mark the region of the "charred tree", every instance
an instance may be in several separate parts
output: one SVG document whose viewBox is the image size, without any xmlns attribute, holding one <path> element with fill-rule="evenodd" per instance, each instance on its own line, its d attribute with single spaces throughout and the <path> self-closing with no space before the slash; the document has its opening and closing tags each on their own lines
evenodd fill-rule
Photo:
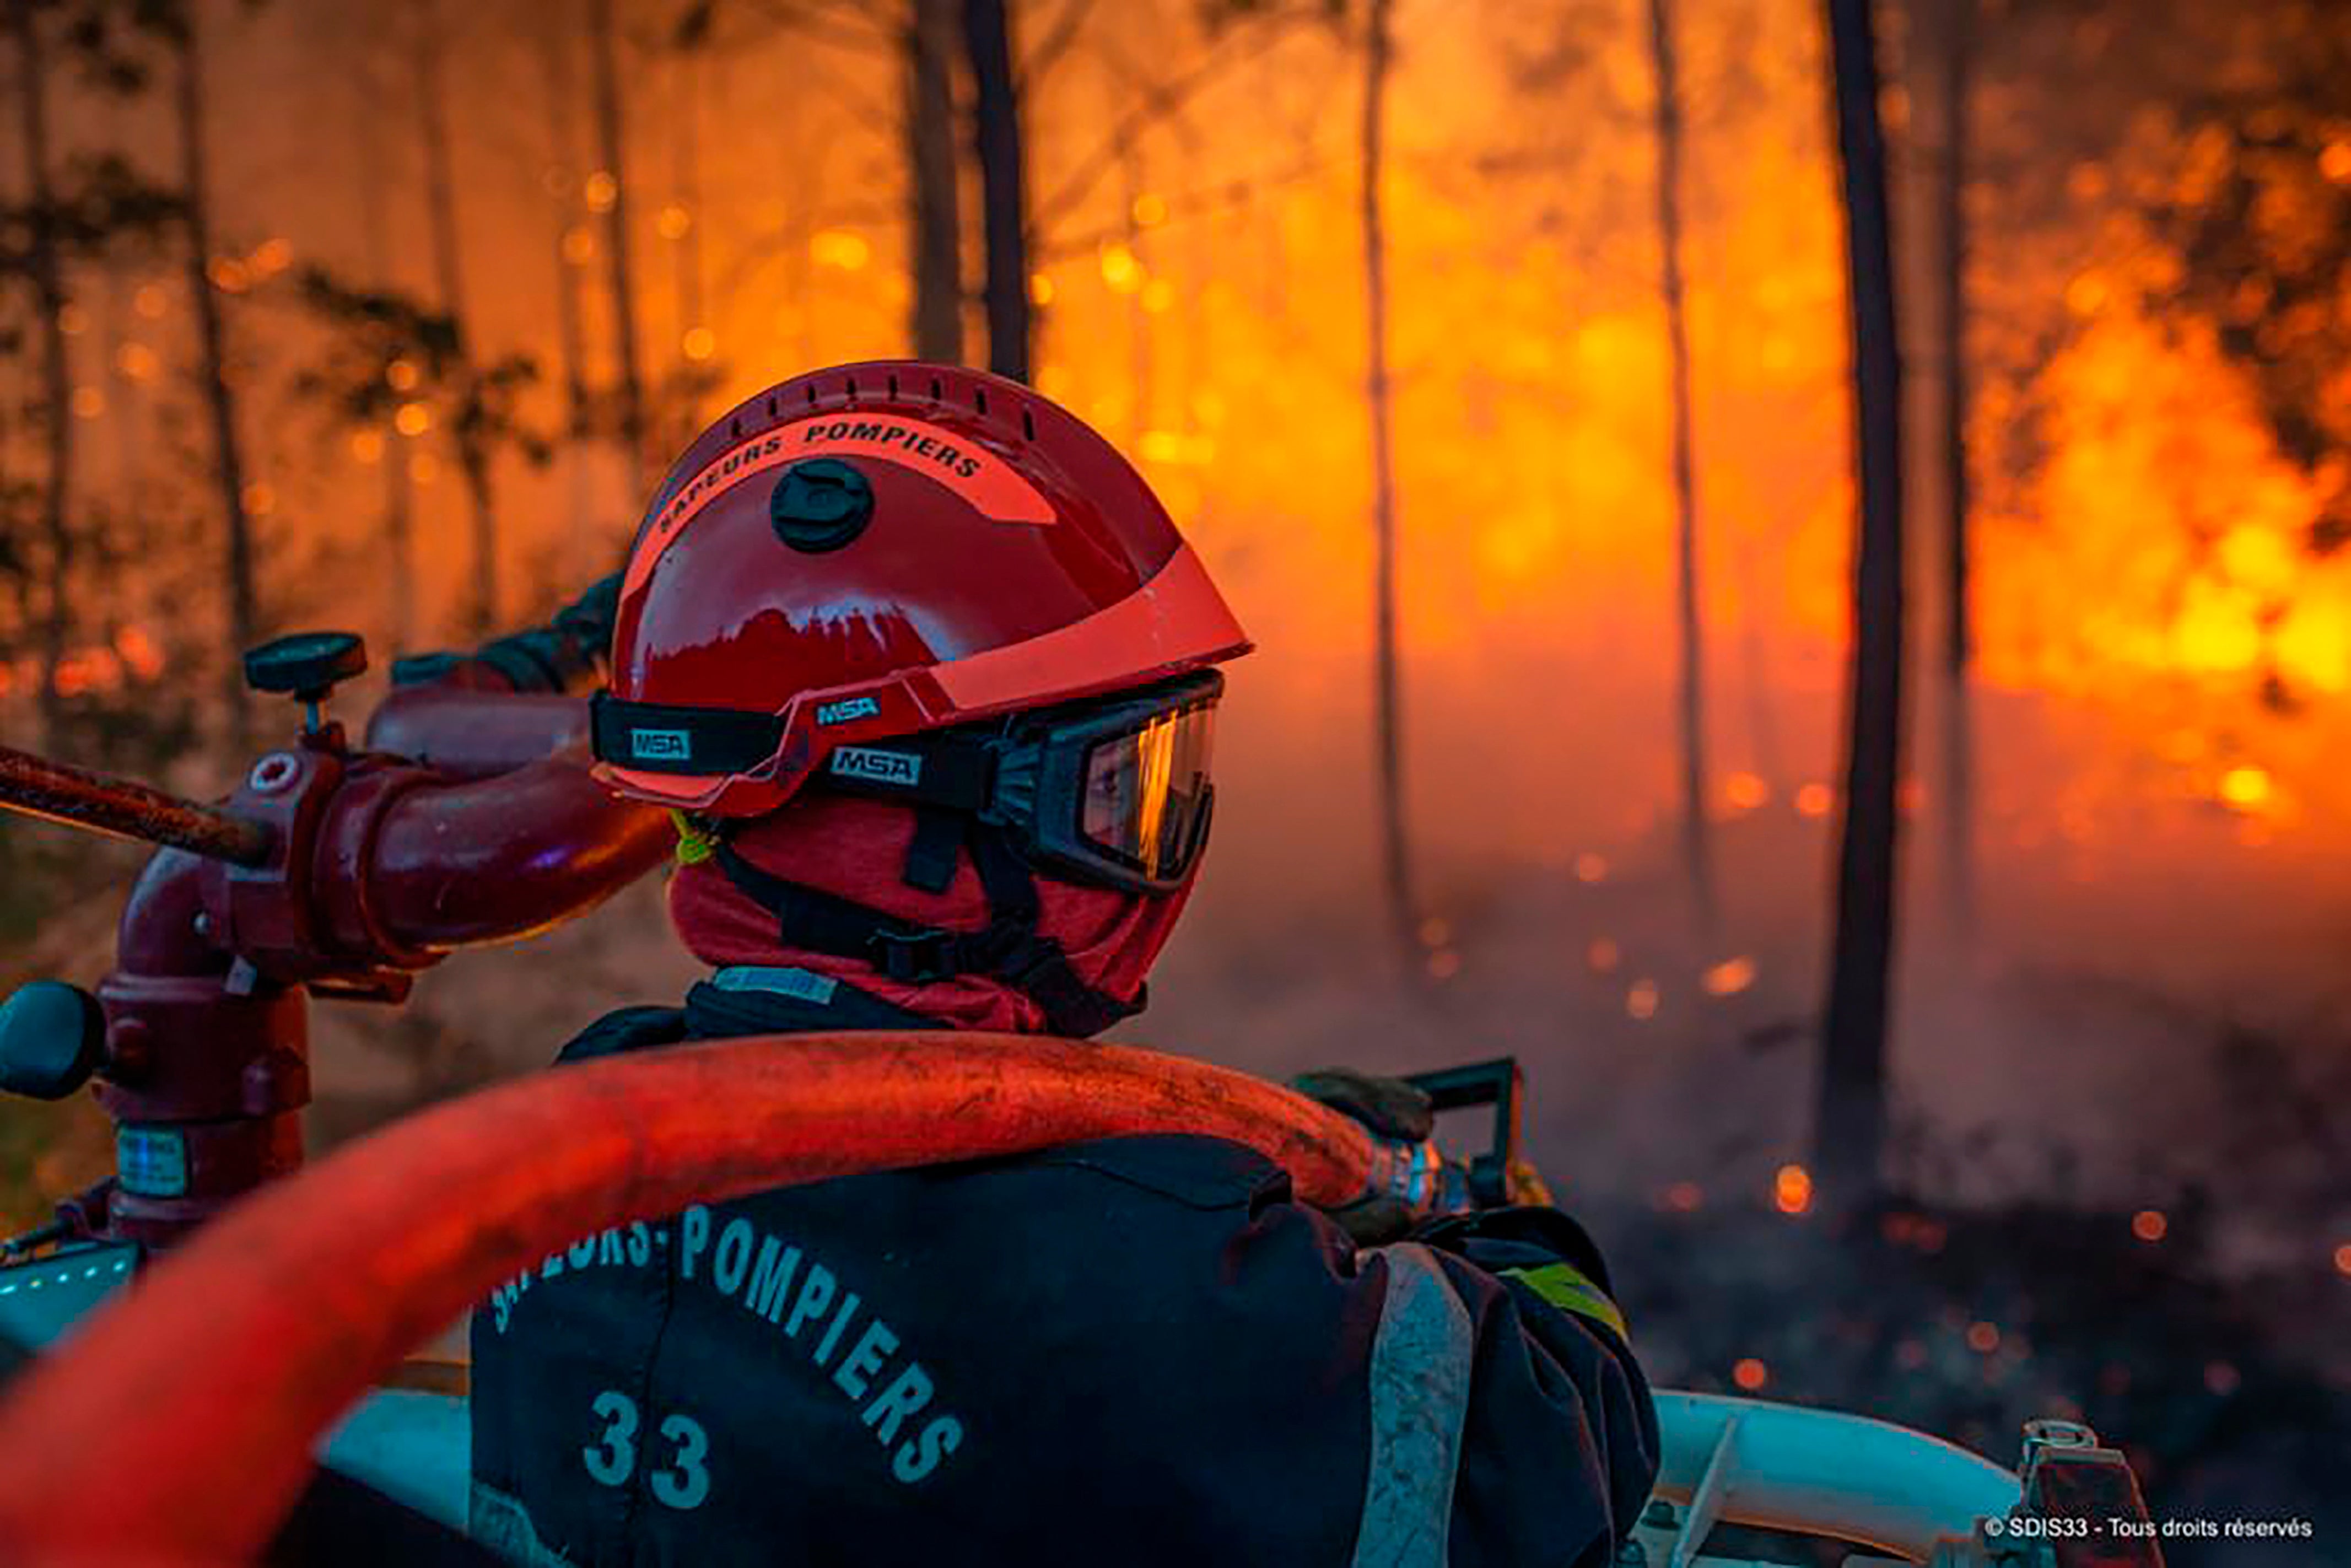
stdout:
<svg viewBox="0 0 2351 1568">
<path fill-rule="evenodd" d="M 1945 873 L 1954 925 L 1963 934 L 1972 929 L 1974 913 L 1974 748 L 1970 680 L 1973 646 L 1970 544 L 1971 494 L 1967 425 L 1970 394 L 1967 346 L 1969 314 L 1966 277 L 1970 244 L 1965 193 L 1969 171 L 1969 108 L 1972 87 L 1975 0 L 1944 0 L 1939 87 L 1942 156 L 1936 190 L 1939 236 L 1941 414 L 1941 458 L 1947 534 L 1943 719 Z"/>
<path fill-rule="evenodd" d="M 595 121 L 599 157 L 612 186 L 605 214 L 608 276 L 611 299 L 619 434 L 624 450 L 632 490 L 643 490 L 646 433 L 645 399 L 638 350 L 628 225 L 628 183 L 625 172 L 623 104 L 619 79 L 618 41 L 611 0 L 590 0 L 591 52 L 593 57 Z"/>
<path fill-rule="evenodd" d="M 18 0 L 8 6 L 10 31 L 17 57 L 19 126 L 28 195 L 25 263 L 37 310 L 46 481 L 40 492 L 39 528 L 46 549 L 39 639 L 38 706 L 44 748 L 56 749 L 63 728 L 63 697 L 58 680 L 71 629 L 70 574 L 75 558 L 71 506 L 75 455 L 70 351 L 64 323 L 67 307 L 58 204 L 52 180 L 46 53 L 33 5 Z"/>
<path fill-rule="evenodd" d="M 1384 168 L 1385 98 L 1392 65 L 1391 0 L 1368 0 L 1360 149 L 1360 206 L 1367 314 L 1367 404 L 1370 423 L 1374 545 L 1374 740 L 1384 887 L 1395 933 L 1407 952 L 1417 952 L 1417 907 L 1407 841 L 1402 769 L 1402 726 L 1396 607 L 1397 528 L 1393 450 L 1393 393 L 1389 364 L 1386 247 L 1380 185 Z"/>
<path fill-rule="evenodd" d="M 413 491 L 409 465 L 408 437 L 402 434 L 394 417 L 380 417 L 368 427 L 381 440 L 384 489 L 381 540 L 390 601 L 388 610 L 392 645 L 396 653 L 414 648 L 418 637 Z M 381 195 L 390 183 L 381 129 L 382 120 L 371 91 L 355 117 L 359 221 L 366 255 L 388 269 L 393 254 L 386 230 Z M 377 45 L 371 39 L 360 46 L 370 54 Z M 376 280 L 389 287 L 388 277 Z"/>
<path fill-rule="evenodd" d="M 914 0 L 904 37 L 906 68 L 905 131 L 914 285 L 910 328 L 916 358 L 959 364 L 963 357 L 961 237 L 953 78 L 956 29 L 955 0 Z"/>
<path fill-rule="evenodd" d="M 1019 93 L 1008 32 L 1008 0 L 962 0 L 965 43 L 975 89 L 974 144 L 980 174 L 985 246 L 984 312 L 988 332 L 989 370 L 1024 383 L 1030 379 L 1032 328 L 1024 169 L 1025 154 Z"/>
<path fill-rule="evenodd" d="M 466 350 L 467 320 L 455 179 L 447 126 L 442 41 L 437 0 L 419 0 L 415 15 L 414 71 L 428 224 L 437 304 L 459 340 L 458 362 L 471 364 Z M 492 464 L 475 422 L 460 419 L 451 432 L 451 443 L 467 497 L 471 526 L 473 595 L 468 617 L 475 631 L 486 632 L 501 624 L 498 538 Z"/>
<path fill-rule="evenodd" d="M 1845 216 L 1859 507 L 1854 571 L 1854 634 L 1847 715 L 1849 732 L 1834 929 L 1816 1103 L 1815 1160 L 1826 1198 L 1847 1210 L 1866 1203 L 1876 1188 L 1886 1120 L 1886 1067 L 1896 915 L 1904 623 L 1900 359 L 1896 323 L 1886 160 L 1869 0 L 1828 0 L 1833 89 Z"/>
<path fill-rule="evenodd" d="M 549 28 L 541 33 L 542 64 L 546 86 L 550 161 L 546 185 L 549 200 L 559 367 L 563 390 L 562 451 L 571 509 L 570 541 L 574 573 L 588 570 L 586 542 L 592 510 L 589 480 L 580 450 L 591 432 L 582 283 L 585 256 L 575 256 L 572 248 L 581 177 L 575 133 L 572 38 L 563 29 Z"/>
<path fill-rule="evenodd" d="M 676 91 L 674 154 L 674 182 L 682 225 L 674 231 L 674 284 L 680 336 L 678 348 L 689 362 L 695 358 L 692 335 L 705 325 L 704 236 L 705 225 L 701 174 L 701 137 L 702 62 L 699 40 L 681 42 L 676 53 Z M 699 411 L 687 409 L 688 440 L 702 423 Z"/>
<path fill-rule="evenodd" d="M 1680 185 L 1684 140 L 1671 0 L 1649 0 L 1650 40 L 1656 88 L 1656 203 L 1660 254 L 1660 289 L 1668 339 L 1671 472 L 1676 510 L 1677 638 L 1680 664 L 1677 705 L 1683 805 L 1683 847 L 1687 872 L 1702 924 L 1712 926 L 1716 904 L 1708 819 L 1704 633 L 1699 596 L 1699 549 L 1689 346 L 1686 291 L 1681 262 L 1683 221 Z"/>
<path fill-rule="evenodd" d="M 208 415 L 224 520 L 224 570 L 229 648 L 224 672 L 228 737 L 239 752 L 249 743 L 249 728 L 240 654 L 258 641 L 256 563 L 251 523 L 245 501 L 245 473 L 236 397 L 228 369 L 223 313 L 211 275 L 212 228 L 204 117 L 204 68 L 198 6 L 179 8 L 168 31 L 177 59 L 176 101 L 188 287 L 197 327 L 199 385 Z"/>
</svg>

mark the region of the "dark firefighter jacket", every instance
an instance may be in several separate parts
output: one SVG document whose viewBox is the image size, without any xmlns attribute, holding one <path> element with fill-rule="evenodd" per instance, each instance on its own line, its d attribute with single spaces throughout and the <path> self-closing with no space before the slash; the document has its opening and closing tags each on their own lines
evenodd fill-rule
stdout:
<svg viewBox="0 0 2351 1568">
<path fill-rule="evenodd" d="M 1602 1262 L 1580 1228 L 1552 1209 L 1513 1209 L 1439 1224 L 1407 1243 L 1360 1253 L 1325 1217 L 1292 1200 L 1286 1174 L 1250 1149 L 1207 1136 L 1138 1136 L 1083 1144 L 1001 1161 L 844 1178 L 713 1206 L 583 1240 L 503 1286 L 473 1319 L 473 1532 L 517 1560 L 565 1563 L 1062 1564 L 1586 1568 L 1608 1563 L 1654 1480 L 1657 1427 L 1646 1385 L 1616 1327 Z M 636 1008 L 607 1017 L 564 1051 L 566 1061 L 701 1038 L 818 1029 L 920 1027 L 922 1020 L 803 970 L 750 970 L 696 986 L 683 1009 Z"/>
</svg>

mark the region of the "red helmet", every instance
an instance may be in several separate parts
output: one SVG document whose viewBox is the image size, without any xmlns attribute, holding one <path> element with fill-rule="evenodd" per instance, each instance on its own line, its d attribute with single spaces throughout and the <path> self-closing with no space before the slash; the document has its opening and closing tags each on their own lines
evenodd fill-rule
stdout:
<svg viewBox="0 0 2351 1568">
<path fill-rule="evenodd" d="M 804 374 L 748 400 L 704 432 L 666 476 L 631 549 L 618 603 L 610 694 L 601 700 L 595 729 L 600 777 L 619 793 L 708 816 L 739 819 L 772 811 L 844 748 L 1153 685 L 1242 654 L 1251 644 L 1145 482 L 1116 451 L 1076 418 L 1024 386 L 977 371 L 911 361 L 873 361 Z"/>
</svg>

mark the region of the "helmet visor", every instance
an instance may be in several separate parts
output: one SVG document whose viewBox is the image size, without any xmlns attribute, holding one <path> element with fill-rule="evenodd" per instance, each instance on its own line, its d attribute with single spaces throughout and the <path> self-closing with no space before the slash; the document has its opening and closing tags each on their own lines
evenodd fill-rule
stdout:
<svg viewBox="0 0 2351 1568">
<path fill-rule="evenodd" d="M 1214 726 L 1214 705 L 1202 703 L 1152 716 L 1133 727 L 1096 740 L 1085 751 L 1078 825 L 1081 837 L 1090 847 L 1155 881 L 1176 881 L 1186 873 L 1203 839 L 1210 806 L 1209 764 Z"/>
</svg>

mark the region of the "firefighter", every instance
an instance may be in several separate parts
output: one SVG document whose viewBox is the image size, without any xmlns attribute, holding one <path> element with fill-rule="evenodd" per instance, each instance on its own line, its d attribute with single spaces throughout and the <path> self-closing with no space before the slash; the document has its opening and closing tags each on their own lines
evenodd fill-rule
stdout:
<svg viewBox="0 0 2351 1568">
<path fill-rule="evenodd" d="M 1656 1421 L 1596 1249 L 1566 1215 L 1536 1202 L 1421 1226 L 1386 1200 L 1326 1215 L 1292 1201 L 1285 1174 L 1250 1149 L 1207 1136 L 1134 1136 L 980 1164 L 848 1177 L 706 1207 L 574 1245 L 503 1288 L 473 1322 L 473 1532 L 517 1561 L 567 1563 L 1597 1564 L 1611 1562 L 1655 1479 Z M 850 1029 L 1015 1030 L 1090 1038 L 1143 1009 L 1145 976 L 1186 901 L 1211 825 L 1210 739 L 1226 663 L 1250 646 L 1206 571 L 1137 473 L 1085 424 L 1023 386 L 964 369 L 883 361 L 792 379 L 720 418 L 671 470 L 640 528 L 618 587 L 609 688 L 595 699 L 594 747 L 610 789 L 672 810 L 681 832 L 668 908 L 682 942 L 712 969 L 679 1007 L 631 1007 L 591 1026 L 560 1053 L 565 1062 L 725 1036 Z M 1425 1139 L 1431 1110 L 1408 1084 L 1334 1071 L 1301 1085 L 1390 1137 Z"/>
</svg>

